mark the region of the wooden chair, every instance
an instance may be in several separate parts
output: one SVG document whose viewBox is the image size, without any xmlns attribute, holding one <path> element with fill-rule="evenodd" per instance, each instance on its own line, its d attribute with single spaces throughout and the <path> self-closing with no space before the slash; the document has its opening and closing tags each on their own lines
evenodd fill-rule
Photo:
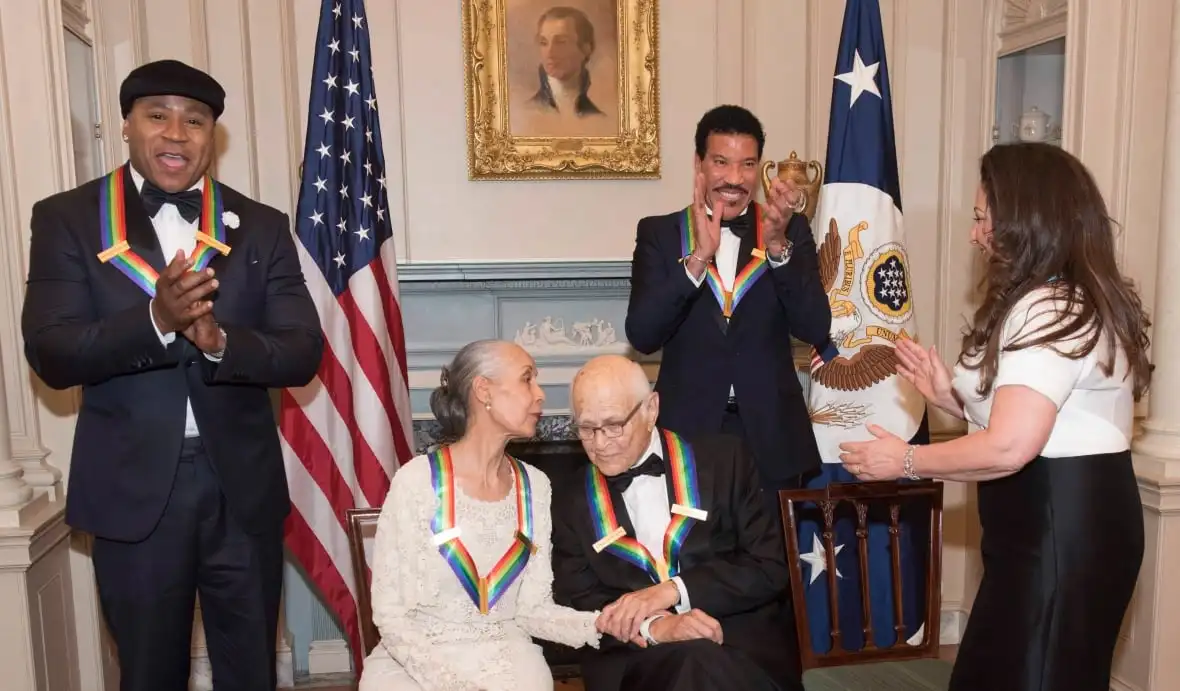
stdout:
<svg viewBox="0 0 1180 691">
<path fill-rule="evenodd" d="M 924 480 L 912 482 L 838 483 L 819 489 L 781 490 L 779 496 L 789 562 L 793 606 L 803 670 L 853 664 L 938 657 L 940 619 L 943 487 L 941 483 Z M 899 551 L 901 505 L 929 504 L 929 537 L 925 594 L 924 640 L 916 646 L 905 640 L 916 632 L 906 632 L 902 617 L 901 561 Z M 814 503 L 822 516 L 821 534 L 825 555 L 831 647 L 826 653 L 814 653 L 811 638 L 803 572 L 800 562 L 798 504 Z M 855 530 L 864 640 L 864 646 L 858 650 L 845 649 L 839 622 L 839 605 L 834 553 L 837 506 L 843 502 L 851 504 L 855 512 Z M 888 507 L 888 530 L 891 547 L 890 574 L 893 586 L 893 602 L 896 642 L 887 648 L 879 647 L 874 643 L 872 609 L 869 587 L 869 509 L 883 505 Z"/>
<path fill-rule="evenodd" d="M 357 597 L 358 623 L 363 656 L 367 656 L 380 641 L 380 635 L 373 622 L 371 603 L 371 574 L 365 550 L 365 541 L 375 538 L 376 525 L 380 512 L 379 508 L 349 509 L 346 514 L 348 524 L 347 528 L 352 567 L 357 583 Z M 576 662 L 576 658 L 570 659 L 570 649 L 543 641 L 536 641 L 544 651 L 555 681 L 571 680 L 580 678 L 580 667 Z"/>
<path fill-rule="evenodd" d="M 380 508 L 364 508 L 362 509 L 351 509 L 346 512 L 348 537 L 353 572 L 357 583 L 357 602 L 359 635 L 363 651 L 362 657 L 366 657 L 379 642 L 380 636 L 373 622 L 370 594 L 371 586 L 371 574 L 365 549 L 365 540 L 375 538 L 377 520 L 380 513 Z"/>
</svg>

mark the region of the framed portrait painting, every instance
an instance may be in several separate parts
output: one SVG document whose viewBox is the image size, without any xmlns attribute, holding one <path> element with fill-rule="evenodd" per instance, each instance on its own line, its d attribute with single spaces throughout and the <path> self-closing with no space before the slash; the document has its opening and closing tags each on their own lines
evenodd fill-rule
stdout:
<svg viewBox="0 0 1180 691">
<path fill-rule="evenodd" d="M 657 0 L 462 0 L 469 178 L 491 180 L 601 178 L 656 178 L 660 176 Z"/>
</svg>

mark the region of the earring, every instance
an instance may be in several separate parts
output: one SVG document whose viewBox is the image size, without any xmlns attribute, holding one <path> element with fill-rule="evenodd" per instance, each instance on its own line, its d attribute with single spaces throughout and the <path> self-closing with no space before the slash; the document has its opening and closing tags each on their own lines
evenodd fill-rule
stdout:
<svg viewBox="0 0 1180 691">
<path fill-rule="evenodd" d="M 491 405 L 490 401 L 484 403 L 485 410 L 490 412 L 492 406 Z"/>
<path fill-rule="evenodd" d="M 125 133 L 123 136 L 122 134 L 122 139 L 124 142 L 128 142 L 129 140 L 128 136 Z"/>
</svg>

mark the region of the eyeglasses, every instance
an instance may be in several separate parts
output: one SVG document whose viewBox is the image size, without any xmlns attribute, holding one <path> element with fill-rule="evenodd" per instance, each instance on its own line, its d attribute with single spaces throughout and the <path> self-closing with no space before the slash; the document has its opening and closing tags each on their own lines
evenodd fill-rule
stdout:
<svg viewBox="0 0 1180 691">
<path fill-rule="evenodd" d="M 594 439 L 596 433 L 601 431 L 606 438 L 617 438 L 621 436 L 626 426 L 633 418 L 642 406 L 645 401 L 640 401 L 621 422 L 612 422 L 597 427 L 585 425 L 577 425 L 575 428 L 577 435 L 582 441 L 589 441 Z"/>
</svg>

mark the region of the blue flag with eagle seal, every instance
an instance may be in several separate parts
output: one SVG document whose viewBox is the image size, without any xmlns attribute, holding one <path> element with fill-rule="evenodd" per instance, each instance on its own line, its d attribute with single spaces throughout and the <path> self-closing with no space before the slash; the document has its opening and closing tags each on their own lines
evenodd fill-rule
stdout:
<svg viewBox="0 0 1180 691">
<path fill-rule="evenodd" d="M 902 336 L 916 336 L 907 256 L 904 242 L 902 206 L 889 83 L 879 3 L 875 0 L 847 0 L 835 69 L 824 181 L 814 221 L 821 277 L 832 309 L 832 345 L 814 361 L 808 393 L 813 427 L 823 461 L 822 472 L 808 483 L 809 489 L 858 480 L 841 466 L 839 443 L 872 439 L 866 426 L 872 422 L 913 443 L 928 443 L 924 398 L 896 373 L 895 341 Z M 896 629 L 888 511 L 868 513 L 868 569 L 874 645 L 891 647 L 900 637 L 915 645 L 923 642 L 926 593 L 925 563 L 929 532 L 929 506 L 902 507 L 900 539 L 902 629 Z M 821 655 L 832 648 L 823 518 L 818 506 L 798 506 L 799 543 L 812 650 Z M 839 503 L 835 516 L 834 549 L 841 648 L 859 650 L 865 643 L 855 511 L 851 504 Z"/>
</svg>

